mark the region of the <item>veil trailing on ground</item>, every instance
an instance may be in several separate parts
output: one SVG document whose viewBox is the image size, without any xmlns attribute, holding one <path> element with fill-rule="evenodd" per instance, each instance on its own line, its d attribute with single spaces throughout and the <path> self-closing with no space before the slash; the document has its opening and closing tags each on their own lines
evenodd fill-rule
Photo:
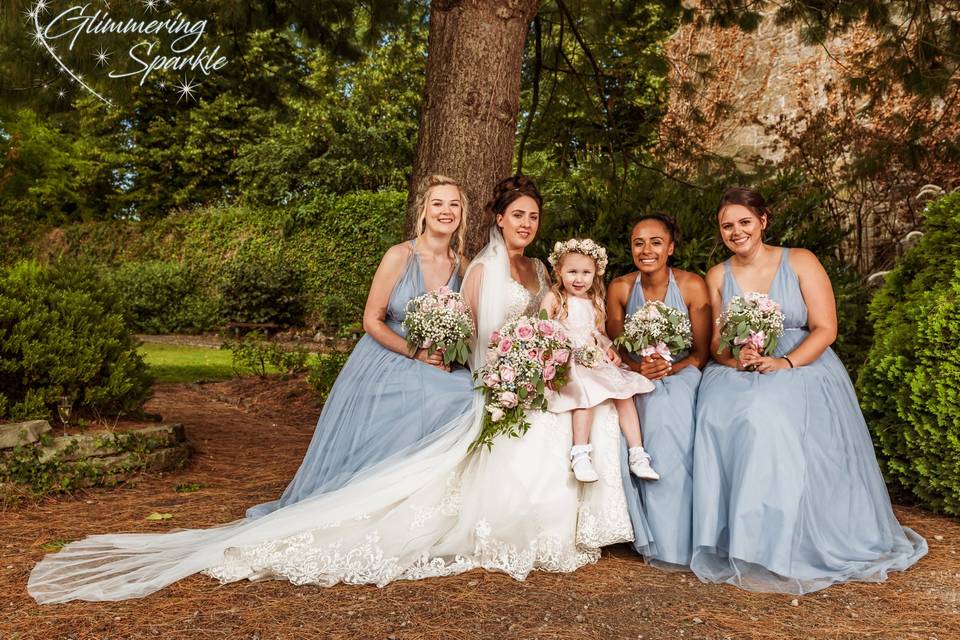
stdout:
<svg viewBox="0 0 960 640">
<path fill-rule="evenodd" d="M 455 572 L 457 559 L 444 560 L 431 553 L 457 523 L 460 512 L 457 490 L 450 483 L 470 461 L 469 449 L 479 432 L 484 410 L 482 394 L 476 393 L 471 412 L 451 417 L 448 423 L 414 448 L 401 451 L 357 475 L 346 485 L 328 493 L 319 494 L 256 519 L 243 519 L 209 529 L 181 530 L 163 534 L 105 534 L 70 543 L 59 552 L 45 556 L 32 571 L 26 588 L 38 603 L 58 603 L 72 600 L 111 601 L 143 597 L 194 573 L 205 572 L 224 581 L 282 576 L 296 583 L 333 584 L 343 582 L 386 584 L 392 580 Z M 490 230 L 490 241 L 466 271 L 464 288 L 475 314 L 477 329 L 471 364 L 475 367 L 486 357 L 486 338 L 504 322 L 510 269 L 506 247 L 496 225 Z"/>
</svg>

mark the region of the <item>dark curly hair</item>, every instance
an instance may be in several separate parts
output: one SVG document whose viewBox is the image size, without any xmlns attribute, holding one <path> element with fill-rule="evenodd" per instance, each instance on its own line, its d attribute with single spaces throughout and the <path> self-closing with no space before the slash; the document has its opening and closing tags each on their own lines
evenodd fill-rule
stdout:
<svg viewBox="0 0 960 640">
<path fill-rule="evenodd" d="M 504 179 L 497 183 L 493 190 L 493 196 L 487 203 L 484 210 L 491 223 L 495 224 L 497 215 L 503 214 L 512 203 L 524 195 L 536 200 L 538 207 L 542 209 L 542 197 L 534 180 L 527 176 L 516 175 Z"/>
<path fill-rule="evenodd" d="M 738 187 L 730 187 L 724 193 L 721 198 L 714 217 L 717 218 L 721 213 L 725 207 L 732 205 L 739 205 L 747 208 L 759 218 L 766 216 L 768 226 L 772 219 L 772 214 L 765 200 L 761 194 L 748 188 Z"/>
<path fill-rule="evenodd" d="M 632 240 L 632 234 L 637 225 L 648 220 L 654 220 L 660 222 L 666 228 L 671 240 L 675 245 L 679 245 L 681 238 L 681 232 L 674 217 L 667 213 L 663 212 L 657 212 L 643 215 L 635 221 L 631 228 L 630 234 Z"/>
</svg>

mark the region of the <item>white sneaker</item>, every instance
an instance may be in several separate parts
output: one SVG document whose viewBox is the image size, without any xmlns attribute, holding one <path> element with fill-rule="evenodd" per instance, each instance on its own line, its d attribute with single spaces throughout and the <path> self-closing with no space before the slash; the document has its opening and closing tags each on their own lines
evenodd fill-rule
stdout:
<svg viewBox="0 0 960 640">
<path fill-rule="evenodd" d="M 577 480 L 584 483 L 590 483 L 598 481 L 599 477 L 593 465 L 589 455 L 592 450 L 592 445 L 576 445 L 571 448 L 571 456 L 572 462 L 571 467 Z"/>
<path fill-rule="evenodd" d="M 641 479 L 648 480 L 659 480 L 660 476 L 652 467 L 650 463 L 651 459 L 648 453 L 641 447 L 637 447 L 629 449 L 629 468 L 632 474 Z"/>
</svg>

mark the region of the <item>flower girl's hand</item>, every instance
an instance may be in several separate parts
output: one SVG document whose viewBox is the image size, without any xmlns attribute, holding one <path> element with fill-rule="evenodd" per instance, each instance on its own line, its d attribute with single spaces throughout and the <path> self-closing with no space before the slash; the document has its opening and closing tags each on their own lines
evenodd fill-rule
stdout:
<svg viewBox="0 0 960 640">
<path fill-rule="evenodd" d="M 618 352 L 613 347 L 609 347 L 606 352 L 607 358 L 611 361 L 614 366 L 618 367 L 622 364 L 622 360 Z"/>
</svg>

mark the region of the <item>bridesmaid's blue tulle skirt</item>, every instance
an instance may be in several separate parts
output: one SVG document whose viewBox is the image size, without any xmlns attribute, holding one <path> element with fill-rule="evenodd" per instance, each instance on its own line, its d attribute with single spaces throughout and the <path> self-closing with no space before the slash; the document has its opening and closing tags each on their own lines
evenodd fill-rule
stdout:
<svg viewBox="0 0 960 640">
<path fill-rule="evenodd" d="M 313 438 L 298 472 L 279 500 L 254 506 L 247 510 L 247 517 L 259 517 L 317 493 L 331 491 L 342 486 L 358 473 L 386 459 L 409 450 L 472 408 L 473 382 L 468 369 L 457 369 L 449 373 L 386 349 L 370 336 L 365 334 L 359 341 L 335 382 L 320 416 Z"/>
<path fill-rule="evenodd" d="M 807 366 L 764 374 L 744 372 L 714 363 L 705 369 L 699 390 L 694 458 L 693 550 L 691 568 L 702 580 L 731 583 L 746 589 L 803 594 L 846 580 L 883 581 L 889 571 L 906 569 L 927 553 L 926 541 L 896 520 L 875 456 L 872 442 L 847 371 L 833 351 L 828 348 L 819 359 Z M 803 330 L 787 330 L 782 339 L 777 354 L 790 353 L 808 334 Z"/>
<path fill-rule="evenodd" d="M 700 370 L 694 366 L 687 366 L 678 372 L 655 382 L 656 388 L 653 392 L 636 396 L 635 400 L 643 432 L 644 448 L 651 454 L 653 466 L 662 477 L 654 482 L 634 480 L 642 498 L 647 521 L 655 545 L 645 558 L 650 562 L 662 568 L 686 569 L 690 561 L 692 527 L 694 416 L 697 391 L 701 376 Z"/>
</svg>

